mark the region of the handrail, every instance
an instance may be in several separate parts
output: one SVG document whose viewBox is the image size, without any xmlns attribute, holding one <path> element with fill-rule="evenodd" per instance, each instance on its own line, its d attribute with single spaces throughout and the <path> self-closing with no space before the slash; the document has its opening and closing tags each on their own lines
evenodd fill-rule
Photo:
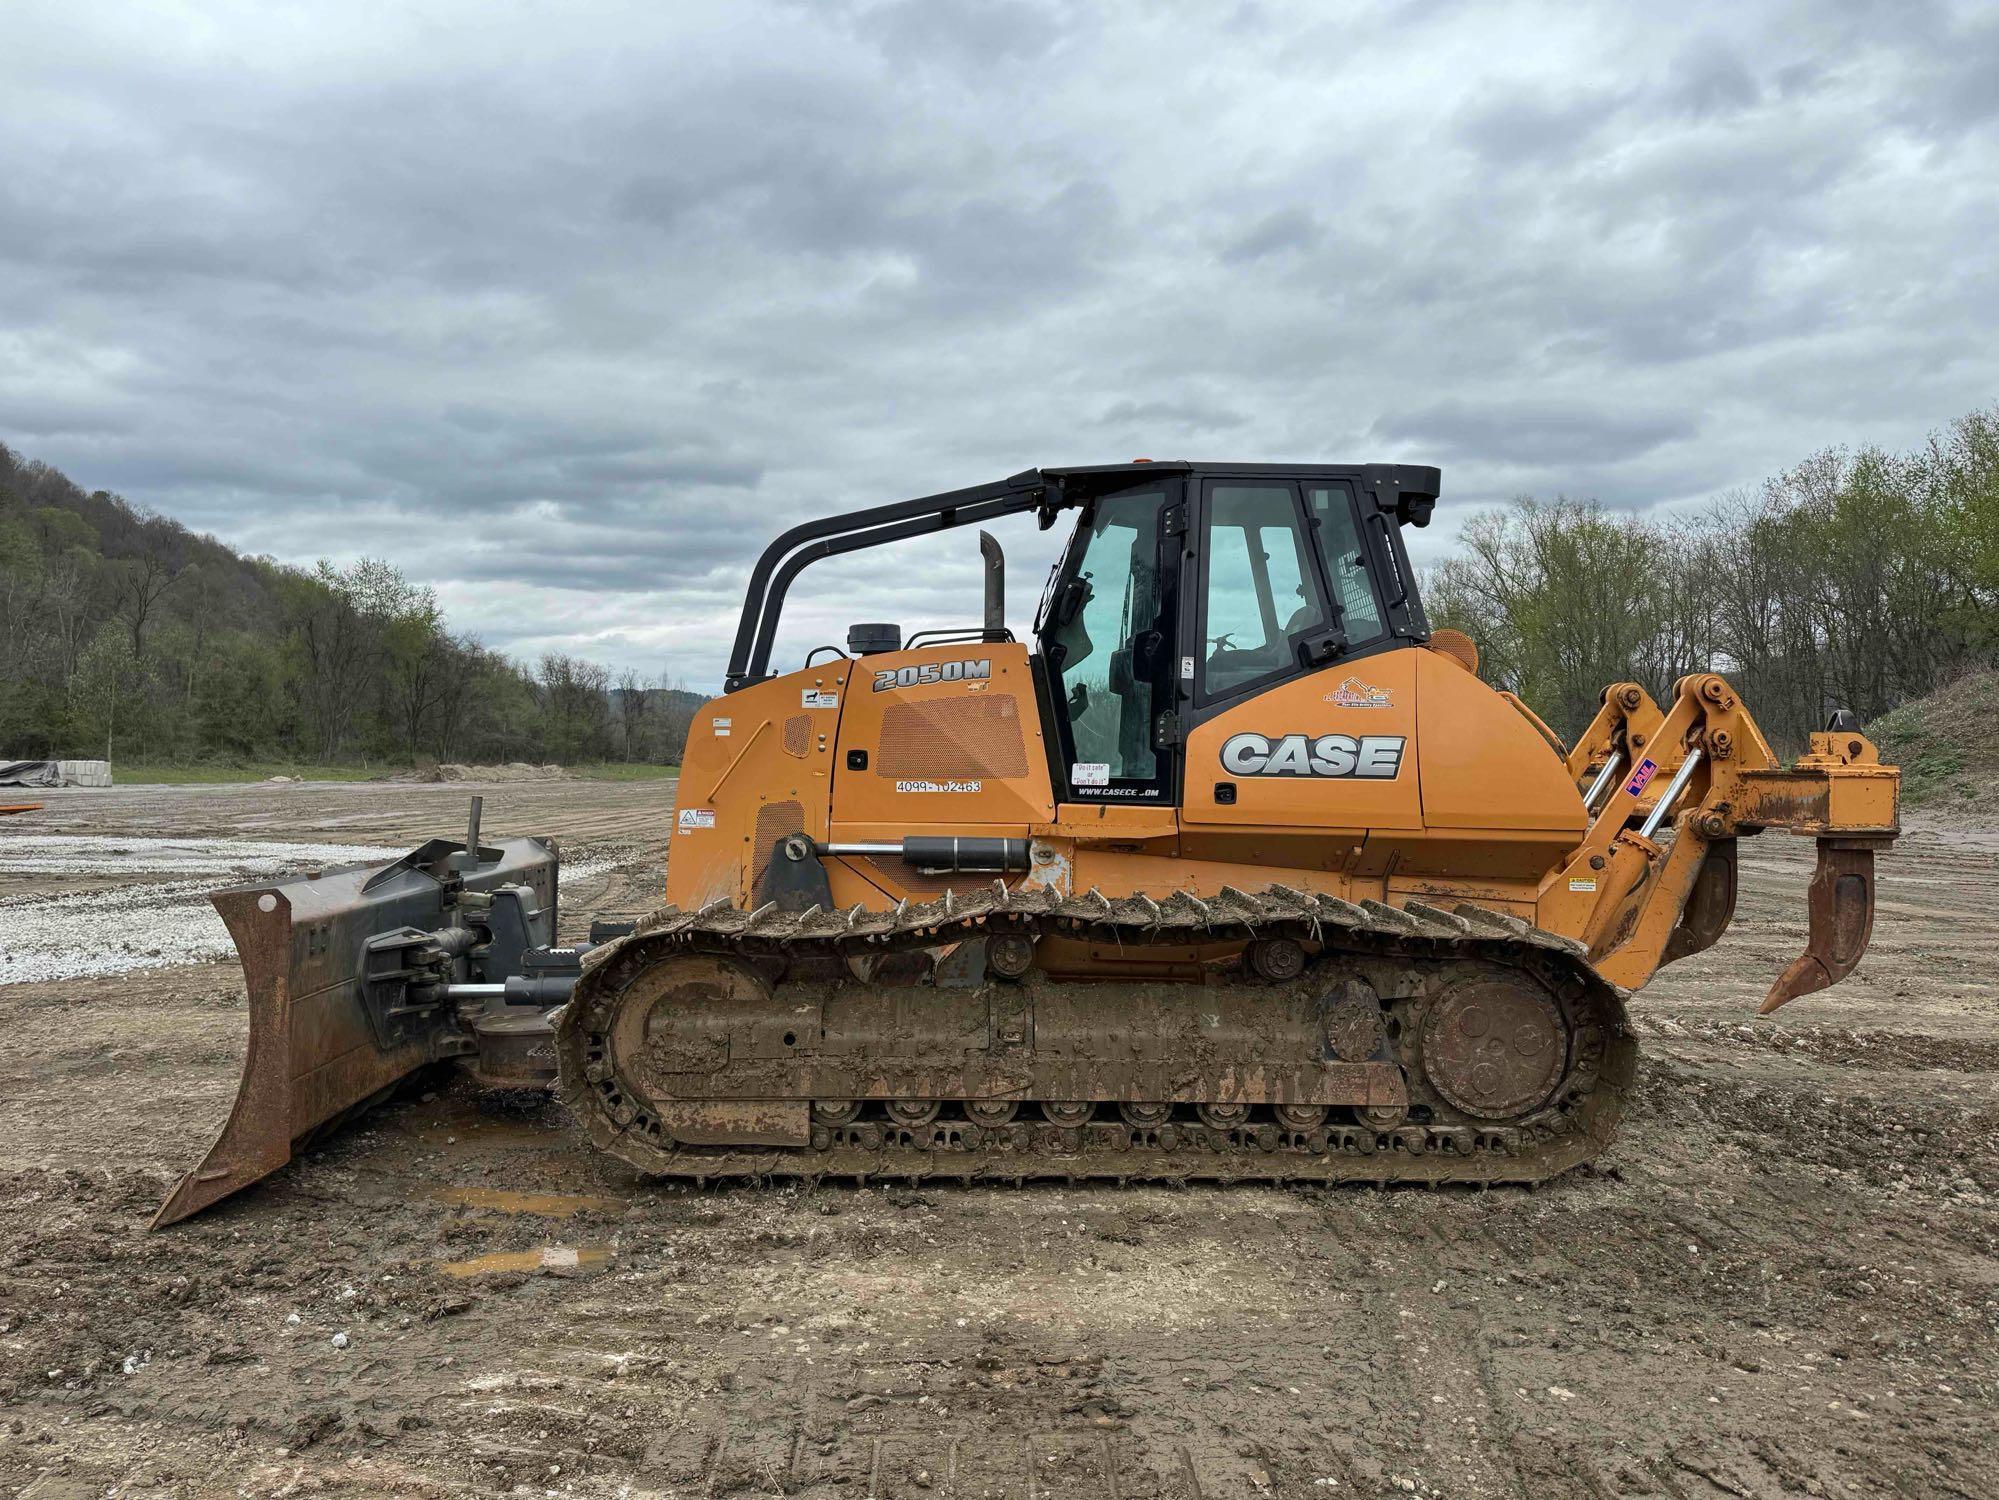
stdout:
<svg viewBox="0 0 1999 1500">
<path fill-rule="evenodd" d="M 730 657 L 724 691 L 733 691 L 767 675 L 769 649 L 788 583 L 806 563 L 795 561 L 780 569 L 790 553 L 807 544 L 860 533 L 870 539 L 818 551 L 805 561 L 966 523 L 975 517 L 953 518 L 968 507 L 1000 500 L 1009 502 L 1001 509 L 979 511 L 978 519 L 1039 508 L 1047 503 L 1051 486 L 1038 469 L 1029 469 L 1001 481 L 817 519 L 790 528 L 765 548 L 752 572 Z M 903 532 L 893 524 L 920 518 L 938 523 Z"/>
</svg>

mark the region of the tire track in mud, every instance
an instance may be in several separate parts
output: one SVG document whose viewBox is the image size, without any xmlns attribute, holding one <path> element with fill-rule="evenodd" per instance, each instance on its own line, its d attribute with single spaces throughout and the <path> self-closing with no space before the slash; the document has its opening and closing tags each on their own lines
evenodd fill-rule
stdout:
<svg viewBox="0 0 1999 1500">
<path fill-rule="evenodd" d="M 1875 949 L 1849 983 L 1758 1023 L 1745 1014 L 1801 930 L 1809 841 L 1746 843 L 1743 911 L 1721 947 L 1675 967 L 1633 1006 L 1648 1034 L 1627 1132 L 1599 1167 L 1531 1192 L 1069 1187 L 684 1191 L 648 1183 L 582 1150 L 553 1106 L 480 1105 L 457 1087 L 406 1096 L 218 1212 L 159 1236 L 140 1230 L 167 1178 L 197 1156 L 234 1086 L 216 1043 L 237 980 L 228 968 L 178 969 L 61 986 L 0 987 L 0 1078 L 11 1120 L 0 1154 L 0 1381 L 0 1493 L 41 1481 L 174 1494 L 209 1488 L 458 1496 L 553 1488 L 586 1497 L 794 1494 L 908 1500 L 997 1492 L 1114 1500 L 1440 1494 L 1455 1500 L 1766 1497 L 1999 1494 L 1990 1433 L 1999 1415 L 1999 1158 L 1989 1000 L 1999 951 L 1999 855 L 1918 835 L 1887 861 Z M 665 812 L 618 805 L 631 789 L 542 783 L 493 790 L 506 830 L 599 835 L 617 866 L 567 902 L 566 924 L 656 889 Z M 288 834 L 409 842 L 462 820 L 462 788 L 361 788 L 155 804 L 197 837 L 260 807 Z M 479 1206 L 511 1192 L 588 1199 L 567 1215 Z M 499 1255 L 528 1267 L 457 1277 L 443 1268 Z M 542 1247 L 607 1251 L 602 1263 L 543 1262 Z M 102 802 L 95 833 L 127 832 Z"/>
</svg>

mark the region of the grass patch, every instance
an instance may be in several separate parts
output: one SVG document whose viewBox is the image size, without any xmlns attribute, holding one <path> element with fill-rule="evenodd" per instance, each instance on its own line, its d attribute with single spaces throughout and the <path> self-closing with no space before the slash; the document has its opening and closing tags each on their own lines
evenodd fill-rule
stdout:
<svg viewBox="0 0 1999 1500">
<path fill-rule="evenodd" d="M 306 764 L 276 762 L 241 765 L 196 764 L 178 765 L 115 761 L 111 767 L 115 785 L 170 785 L 252 783 L 283 775 L 305 780 L 354 782 L 381 779 L 394 773 L 393 768 L 344 765 Z"/>
<path fill-rule="evenodd" d="M 572 766 L 564 768 L 570 776 L 581 779 L 621 782 L 656 781 L 677 778 L 681 771 L 677 765 L 667 766 L 637 763 L 597 763 Z"/>
<path fill-rule="evenodd" d="M 1883 762 L 1897 765 L 1902 773 L 1902 802 L 1909 807 L 1999 807 L 1999 748 L 1990 732 L 1999 715 L 1999 673 L 1978 670 L 1922 699 L 1907 703 L 1867 725 L 1866 732 L 1879 748 Z"/>
</svg>

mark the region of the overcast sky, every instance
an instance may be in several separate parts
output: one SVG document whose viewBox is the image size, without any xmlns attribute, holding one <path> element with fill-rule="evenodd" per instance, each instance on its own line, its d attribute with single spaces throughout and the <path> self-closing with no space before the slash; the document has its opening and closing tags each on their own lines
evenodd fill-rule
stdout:
<svg viewBox="0 0 1999 1500">
<path fill-rule="evenodd" d="M 381 555 L 437 589 L 456 625 L 521 656 L 556 648 L 716 687 L 749 562 L 772 533 L 805 516 L 973 483 L 1037 465 L 1159 457 L 1440 463 L 1446 495 L 1419 557 L 1448 545 L 1453 514 L 1524 491 L 1644 508 L 1756 481 L 1828 443 L 1908 445 L 1999 390 L 1999 6 L 1923 4 L 1055 4 L 912 0 L 881 4 L 147 4 L 7 3 L 0 57 L 0 441 L 247 549 L 289 561 Z M 977 545 L 959 533 L 805 575 L 787 642 L 837 639 L 849 619 L 974 620 Z M 1048 540 L 1010 525 L 1017 616 L 1030 612 Z"/>
</svg>

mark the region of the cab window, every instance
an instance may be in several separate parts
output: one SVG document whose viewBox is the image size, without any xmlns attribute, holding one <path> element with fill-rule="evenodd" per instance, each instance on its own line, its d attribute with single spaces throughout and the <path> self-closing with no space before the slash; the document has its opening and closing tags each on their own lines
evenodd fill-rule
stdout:
<svg viewBox="0 0 1999 1500">
<path fill-rule="evenodd" d="M 1215 485 L 1208 492 L 1205 546 L 1205 583 L 1202 605 L 1202 695 L 1211 700 L 1297 665 L 1293 639 L 1326 623 L 1295 494 L 1289 485 Z"/>
<path fill-rule="evenodd" d="M 1349 647 L 1369 643 L 1383 634 L 1382 613 L 1370 580 L 1365 553 L 1357 526 L 1352 492 L 1347 485 L 1308 486 L 1307 500 L 1317 526 L 1321 551 L 1326 563 L 1332 595 L 1342 614 L 1341 621 Z"/>
</svg>

